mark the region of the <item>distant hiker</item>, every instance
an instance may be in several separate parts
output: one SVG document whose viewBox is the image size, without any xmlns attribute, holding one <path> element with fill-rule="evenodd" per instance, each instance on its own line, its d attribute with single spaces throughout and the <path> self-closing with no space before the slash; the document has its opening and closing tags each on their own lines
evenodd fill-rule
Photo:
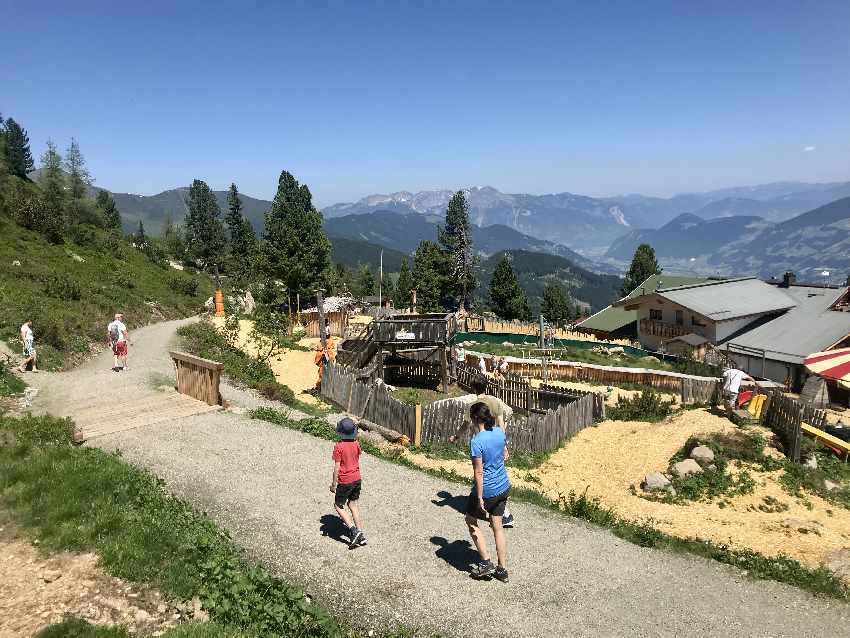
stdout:
<svg viewBox="0 0 850 638">
<path fill-rule="evenodd" d="M 504 377 L 508 373 L 509 369 L 509 365 L 507 361 L 506 357 L 502 356 L 499 362 L 497 369 L 500 376 Z"/>
<path fill-rule="evenodd" d="M 27 320 L 21 325 L 20 332 L 20 337 L 22 345 L 22 351 L 23 359 L 19 367 L 20 372 L 24 373 L 31 363 L 31 370 L 35 373 L 40 372 L 37 368 L 37 357 L 34 345 L 34 334 L 32 328 L 32 320 Z"/>
<path fill-rule="evenodd" d="M 327 339 L 331 338 L 331 329 L 329 319 L 325 318 L 325 324 L 324 328 L 325 332 L 325 338 Z"/>
<path fill-rule="evenodd" d="M 455 357 L 456 363 L 461 364 L 465 363 L 466 355 L 465 349 L 463 343 L 458 343 L 455 349 Z"/>
<path fill-rule="evenodd" d="M 722 376 L 723 384 L 723 400 L 727 415 L 731 418 L 735 409 L 737 408 L 737 401 L 742 381 L 746 379 L 754 383 L 756 382 L 750 375 L 734 367 L 734 365 L 730 365 L 725 368 Z"/>
<path fill-rule="evenodd" d="M 478 403 L 484 403 L 496 420 L 496 424 L 503 432 L 507 439 L 507 430 L 506 423 L 513 417 L 513 409 L 497 397 L 486 394 L 486 383 L 482 380 L 473 378 L 469 388 L 477 395 L 467 405 L 463 421 L 454 434 L 448 438 L 451 443 L 457 442 L 462 434 L 469 428 L 474 436 L 476 429 L 472 423 L 471 408 Z M 506 528 L 514 528 L 514 517 L 505 507 L 501 525 Z"/>
<path fill-rule="evenodd" d="M 358 504 L 361 492 L 361 474 L 359 464 L 361 448 L 357 438 L 357 426 L 351 418 L 343 417 L 337 425 L 336 431 L 340 439 L 333 448 L 332 456 L 334 466 L 330 491 L 335 494 L 334 501 L 335 510 L 349 529 L 349 548 L 353 549 L 367 544 L 367 540 L 362 528 L 362 521 Z M 351 516 L 345 510 L 346 504 L 350 510 Z"/>
<path fill-rule="evenodd" d="M 507 555 L 507 543 L 503 528 L 502 518 L 506 508 L 511 485 L 505 467 L 505 461 L 508 456 L 504 431 L 496 425 L 496 418 L 485 403 L 477 402 L 471 406 L 470 412 L 473 426 L 477 431 L 470 442 L 470 455 L 474 473 L 474 484 L 467 502 L 465 520 L 481 561 L 472 568 L 471 577 L 478 579 L 493 577 L 503 582 L 509 581 L 506 567 Z M 491 560 L 486 540 L 478 525 L 478 520 L 489 520 L 496 547 L 498 567 Z"/>
<path fill-rule="evenodd" d="M 129 333 L 124 321 L 124 315 L 121 313 L 116 313 L 113 321 L 109 323 L 107 328 L 108 336 L 108 340 L 113 353 L 114 359 L 113 371 L 118 372 L 128 369 L 128 343 Z M 119 367 L 119 360 L 121 364 Z"/>
<path fill-rule="evenodd" d="M 487 370 L 487 365 L 486 360 L 483 356 L 479 355 L 479 360 L 478 362 L 479 370 L 481 373 L 486 375 L 488 371 Z"/>
</svg>

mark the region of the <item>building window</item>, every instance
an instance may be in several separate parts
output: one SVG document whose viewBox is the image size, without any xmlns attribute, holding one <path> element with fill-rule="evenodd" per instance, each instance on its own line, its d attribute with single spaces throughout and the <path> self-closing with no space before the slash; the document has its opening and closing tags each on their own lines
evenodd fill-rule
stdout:
<svg viewBox="0 0 850 638">
<path fill-rule="evenodd" d="M 662 313 L 661 309 L 650 309 L 650 318 L 651 320 L 660 321 L 662 320 Z"/>
<path fill-rule="evenodd" d="M 695 326 L 704 327 L 705 327 L 705 324 L 698 320 L 698 319 L 695 315 L 691 315 L 691 325 Z"/>
<path fill-rule="evenodd" d="M 676 310 L 675 313 L 675 320 L 676 324 L 681 326 L 684 324 L 684 320 L 683 311 L 681 310 Z"/>
</svg>

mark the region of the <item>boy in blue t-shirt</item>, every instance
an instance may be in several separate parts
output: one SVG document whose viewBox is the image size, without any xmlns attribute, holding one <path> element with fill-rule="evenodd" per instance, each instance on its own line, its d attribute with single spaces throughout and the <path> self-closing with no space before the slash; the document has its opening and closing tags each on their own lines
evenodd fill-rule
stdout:
<svg viewBox="0 0 850 638">
<path fill-rule="evenodd" d="M 470 419 L 475 433 L 470 442 L 470 455 L 474 472 L 475 481 L 467 503 L 466 523 L 481 560 L 472 570 L 471 576 L 478 579 L 492 576 L 503 582 L 508 582 L 508 573 L 506 569 L 507 547 L 502 521 L 510 489 L 510 483 L 504 463 L 508 456 L 504 431 L 496 425 L 496 419 L 486 404 L 479 401 L 470 407 Z M 476 519 L 489 520 L 493 532 L 499 566 L 492 563 L 486 541 Z"/>
</svg>

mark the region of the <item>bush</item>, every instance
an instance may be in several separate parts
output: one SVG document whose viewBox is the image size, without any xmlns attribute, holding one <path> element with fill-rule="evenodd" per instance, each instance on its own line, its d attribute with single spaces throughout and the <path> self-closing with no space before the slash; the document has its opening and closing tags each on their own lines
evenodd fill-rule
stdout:
<svg viewBox="0 0 850 638">
<path fill-rule="evenodd" d="M 48 296 L 59 299 L 77 301 L 81 299 L 82 293 L 80 284 L 68 276 L 60 273 L 50 276 L 45 282 L 45 292 Z"/>
<path fill-rule="evenodd" d="M 641 394 L 630 398 L 621 396 L 614 407 L 608 409 L 607 413 L 608 417 L 613 420 L 657 422 L 669 416 L 672 412 L 674 404 L 673 400 L 666 401 L 662 399 L 661 395 L 653 389 L 644 389 Z"/>
<path fill-rule="evenodd" d="M 681 359 L 676 361 L 672 365 L 672 369 L 677 372 L 690 375 L 710 377 L 720 377 L 723 371 L 717 366 L 708 364 L 692 359 Z"/>
<path fill-rule="evenodd" d="M 257 391 L 263 396 L 271 400 L 278 401 L 287 404 L 291 404 L 295 402 L 295 396 L 293 390 L 287 386 L 276 381 L 272 382 L 262 382 L 257 387 Z"/>
<path fill-rule="evenodd" d="M 176 292 L 189 296 L 195 296 L 198 288 L 198 281 L 193 278 L 178 275 L 174 275 L 169 278 L 167 283 L 170 289 Z"/>
</svg>

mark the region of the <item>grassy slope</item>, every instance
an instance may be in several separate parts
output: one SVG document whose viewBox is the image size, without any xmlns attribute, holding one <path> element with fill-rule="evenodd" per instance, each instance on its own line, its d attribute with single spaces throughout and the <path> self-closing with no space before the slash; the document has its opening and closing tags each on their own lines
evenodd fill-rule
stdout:
<svg viewBox="0 0 850 638">
<path fill-rule="evenodd" d="M 86 228 L 89 239 L 86 246 L 71 244 L 51 245 L 38 234 L 24 229 L 5 217 L 0 218 L 0 335 L 14 350 L 18 350 L 17 334 L 20 324 L 27 318 L 32 318 L 42 366 L 55 367 L 75 354 L 88 352 L 90 342 L 104 342 L 106 325 L 115 311 L 124 311 L 130 329 L 158 320 L 188 315 L 197 311 L 212 293 L 212 281 L 205 276 L 182 273 L 155 265 L 142 253 L 123 241 L 109 247 L 104 231 Z M 167 281 L 176 276 L 199 279 L 197 294 L 190 296 L 171 290 Z M 19 261 L 21 266 L 12 266 L 13 261 Z M 77 261 L 73 255 L 81 257 L 84 261 Z"/>
</svg>

